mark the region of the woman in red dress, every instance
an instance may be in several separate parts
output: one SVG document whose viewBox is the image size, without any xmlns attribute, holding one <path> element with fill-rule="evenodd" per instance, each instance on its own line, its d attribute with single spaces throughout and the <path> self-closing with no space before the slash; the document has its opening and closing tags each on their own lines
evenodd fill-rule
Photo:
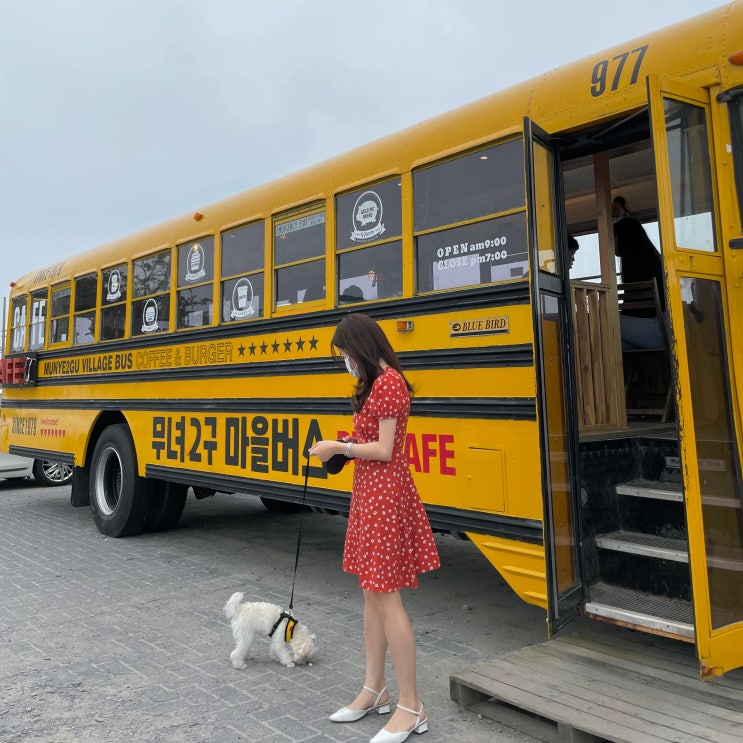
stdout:
<svg viewBox="0 0 743 743">
<path fill-rule="evenodd" d="M 364 314 L 354 313 L 345 317 L 337 327 L 332 340 L 332 353 L 343 358 L 350 374 L 358 380 L 351 404 L 354 412 L 354 433 L 344 441 L 319 441 L 309 452 L 324 462 L 339 453 L 355 460 L 355 468 L 343 562 L 344 571 L 357 574 L 364 598 L 364 623 L 366 658 L 365 680 L 361 692 L 350 704 L 331 715 L 330 719 L 337 722 L 352 722 L 372 711 L 382 714 L 391 711 L 385 683 L 385 661 L 388 647 L 398 680 L 399 700 L 395 713 L 384 728 L 371 739 L 371 743 L 402 743 L 411 732 L 422 733 L 428 729 L 427 718 L 417 691 L 415 641 L 412 627 L 400 595 L 400 588 L 417 588 L 419 574 L 439 568 L 439 557 L 429 522 L 411 475 L 405 447 L 411 388 L 402 372 L 398 358 L 379 325 Z"/>
</svg>

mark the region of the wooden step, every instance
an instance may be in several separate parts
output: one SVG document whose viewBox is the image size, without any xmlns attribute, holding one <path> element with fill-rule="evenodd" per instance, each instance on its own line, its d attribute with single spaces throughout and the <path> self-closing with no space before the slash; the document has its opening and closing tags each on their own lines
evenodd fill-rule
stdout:
<svg viewBox="0 0 743 743">
<path fill-rule="evenodd" d="M 598 582 L 589 588 L 590 598 L 585 604 L 584 611 L 587 616 L 613 621 L 634 627 L 643 627 L 660 634 L 686 640 L 694 638 L 694 622 L 692 602 L 674 599 Z"/>
<path fill-rule="evenodd" d="M 734 670 L 722 680 L 699 682 L 699 667 L 694 646 L 595 622 L 579 620 L 550 641 L 516 650 L 466 668 L 450 677 L 451 699 L 470 710 L 475 704 L 479 713 L 491 717 L 483 707 L 500 703 L 553 722 L 560 741 L 607 740 L 616 743 L 691 743 L 705 741 L 720 743 L 740 743 L 743 726 L 743 674 Z"/>
</svg>

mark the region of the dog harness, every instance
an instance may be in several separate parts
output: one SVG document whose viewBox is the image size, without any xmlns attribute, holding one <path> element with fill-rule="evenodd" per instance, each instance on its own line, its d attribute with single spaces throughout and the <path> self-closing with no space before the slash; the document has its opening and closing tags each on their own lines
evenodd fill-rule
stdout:
<svg viewBox="0 0 743 743">
<path fill-rule="evenodd" d="M 285 618 L 287 621 L 284 631 L 284 642 L 288 643 L 292 640 L 295 628 L 298 623 L 296 619 L 291 614 L 286 612 L 282 612 L 268 635 L 271 638 Z"/>
</svg>

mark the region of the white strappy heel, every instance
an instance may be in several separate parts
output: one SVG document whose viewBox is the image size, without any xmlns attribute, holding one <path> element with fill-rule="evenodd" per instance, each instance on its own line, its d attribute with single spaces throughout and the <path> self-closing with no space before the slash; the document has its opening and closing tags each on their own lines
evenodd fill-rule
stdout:
<svg viewBox="0 0 743 743">
<path fill-rule="evenodd" d="M 390 712 L 390 706 L 389 701 L 380 704 L 381 696 L 387 691 L 385 687 L 379 692 L 365 685 L 362 688 L 376 695 L 374 703 L 368 708 L 357 710 L 344 707 L 331 714 L 329 720 L 336 722 L 353 722 L 361 719 L 371 711 L 375 711 L 379 714 L 386 714 Z"/>
<path fill-rule="evenodd" d="M 420 719 L 423 712 L 423 704 L 421 703 L 420 707 L 417 711 L 398 704 L 396 707 L 417 716 L 413 727 L 406 731 L 398 732 L 390 732 L 383 728 L 372 738 L 370 739 L 370 743 L 404 743 L 412 732 L 419 734 L 425 733 L 428 729 L 427 717 Z"/>
</svg>

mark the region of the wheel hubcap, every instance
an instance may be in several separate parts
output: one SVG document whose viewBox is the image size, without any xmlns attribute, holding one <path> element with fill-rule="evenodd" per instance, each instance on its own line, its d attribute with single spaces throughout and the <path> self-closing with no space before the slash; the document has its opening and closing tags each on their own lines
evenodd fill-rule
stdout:
<svg viewBox="0 0 743 743">
<path fill-rule="evenodd" d="M 45 461 L 41 463 L 42 470 L 47 479 L 53 482 L 63 483 L 72 477 L 72 468 L 66 464 L 59 462 Z"/>
<path fill-rule="evenodd" d="M 118 451 L 112 447 L 107 447 L 99 457 L 94 475 L 94 491 L 96 503 L 100 512 L 107 516 L 111 516 L 115 512 L 120 499 L 122 483 L 122 465 Z"/>
</svg>

